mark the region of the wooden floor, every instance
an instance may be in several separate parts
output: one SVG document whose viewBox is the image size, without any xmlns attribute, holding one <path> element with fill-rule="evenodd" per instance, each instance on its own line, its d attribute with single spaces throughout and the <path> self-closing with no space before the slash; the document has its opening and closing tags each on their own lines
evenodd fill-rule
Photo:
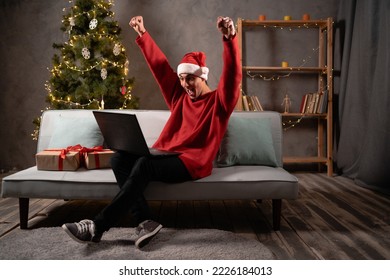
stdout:
<svg viewBox="0 0 390 280">
<path fill-rule="evenodd" d="M 372 259 L 378 260 L 385 259 L 390 260 L 390 197 L 355 185 L 351 180 L 344 177 L 329 177 L 321 173 L 294 173 L 299 178 L 300 189 L 299 199 L 283 202 L 281 230 L 277 232 L 272 230 L 271 201 L 263 201 L 259 203 L 254 201 L 150 201 L 151 208 L 159 222 L 166 227 L 175 228 L 213 228 L 230 231 L 251 238 L 259 240 L 273 251 L 277 259 L 298 259 L 302 260 L 321 259 L 357 259 L 361 260 Z M 96 213 L 106 205 L 107 201 L 69 201 L 45 199 L 30 199 L 30 211 L 29 228 L 61 226 L 65 222 L 76 221 L 86 218 L 93 218 Z M 18 200 L 13 198 L 0 198 L 0 237 L 14 232 L 19 230 Z M 122 221 L 120 226 L 127 227 L 135 227 L 134 221 L 129 217 Z"/>
</svg>

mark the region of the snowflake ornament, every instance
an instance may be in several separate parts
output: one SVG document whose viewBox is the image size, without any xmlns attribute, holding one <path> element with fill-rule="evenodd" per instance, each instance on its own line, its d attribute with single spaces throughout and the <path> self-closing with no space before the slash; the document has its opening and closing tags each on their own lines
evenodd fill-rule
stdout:
<svg viewBox="0 0 390 280">
<path fill-rule="evenodd" d="M 116 43 L 114 46 L 113 50 L 113 54 L 116 56 L 118 56 L 120 54 L 121 50 L 121 45 Z"/>
<path fill-rule="evenodd" d="M 102 68 L 101 71 L 101 77 L 104 81 L 107 77 L 107 69 L 106 68 Z"/>
<path fill-rule="evenodd" d="M 89 52 L 88 48 L 84 47 L 82 50 L 82 55 L 84 58 L 85 59 L 89 59 L 90 57 L 90 50 Z"/>
<path fill-rule="evenodd" d="M 96 28 L 98 24 L 98 22 L 96 18 L 95 18 L 91 20 L 89 24 L 89 28 L 92 30 Z"/>
</svg>

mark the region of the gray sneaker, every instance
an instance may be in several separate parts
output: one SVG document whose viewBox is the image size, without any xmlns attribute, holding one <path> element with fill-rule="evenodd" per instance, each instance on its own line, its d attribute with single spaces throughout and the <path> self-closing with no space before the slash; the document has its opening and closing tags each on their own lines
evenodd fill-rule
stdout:
<svg viewBox="0 0 390 280">
<path fill-rule="evenodd" d="M 74 240 L 80 243 L 89 243 L 93 242 L 95 243 L 100 242 L 102 235 L 102 233 L 99 234 L 95 232 L 95 225 L 93 221 L 85 219 L 77 223 L 69 223 L 62 225 L 62 227 L 67 234 Z"/>
<path fill-rule="evenodd" d="M 154 221 L 150 220 L 147 220 L 143 222 L 136 228 L 136 232 L 138 235 L 138 237 L 135 243 L 136 247 L 140 249 L 141 248 L 148 244 L 153 237 L 161 230 L 163 226 L 160 224 Z"/>
</svg>

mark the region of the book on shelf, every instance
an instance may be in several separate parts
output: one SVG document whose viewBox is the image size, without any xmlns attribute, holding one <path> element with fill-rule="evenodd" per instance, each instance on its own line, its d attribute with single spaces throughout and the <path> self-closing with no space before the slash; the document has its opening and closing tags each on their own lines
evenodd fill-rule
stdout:
<svg viewBox="0 0 390 280">
<path fill-rule="evenodd" d="M 255 108 L 253 104 L 253 98 L 251 96 L 247 96 L 248 105 L 249 109 L 249 111 L 255 111 Z"/>
<path fill-rule="evenodd" d="M 313 114 L 317 113 L 318 104 L 319 102 L 320 94 L 318 93 L 314 93 L 313 96 L 313 107 L 311 113 Z"/>
<path fill-rule="evenodd" d="M 263 108 L 257 96 L 255 96 L 243 95 L 242 98 L 243 106 L 243 110 L 246 111 L 263 111 Z"/>
<path fill-rule="evenodd" d="M 247 99 L 247 97 L 248 96 L 244 95 L 242 97 L 243 106 L 243 110 L 245 111 L 249 111 L 249 107 Z"/>
<path fill-rule="evenodd" d="M 323 91 L 325 92 L 309 93 L 302 96 L 302 97 L 300 109 L 300 113 L 305 114 L 321 114 L 326 113 L 327 99 L 327 91 Z"/>
<path fill-rule="evenodd" d="M 302 97 L 301 106 L 299 109 L 299 113 L 304 114 L 306 110 L 306 106 L 308 94 L 304 94 Z"/>
<path fill-rule="evenodd" d="M 317 113 L 322 114 L 326 113 L 327 112 L 328 98 L 328 91 L 326 90 L 320 93 L 320 98 L 317 110 Z"/>
<path fill-rule="evenodd" d="M 307 108 L 307 112 L 305 113 L 312 114 L 313 114 L 315 106 L 316 99 L 316 95 L 317 94 L 313 93 L 309 95 L 308 103 Z"/>
<path fill-rule="evenodd" d="M 312 93 L 308 93 L 304 95 L 303 95 L 301 104 L 300 113 L 304 114 L 308 114 L 312 111 L 314 106 L 313 101 L 314 103 L 314 98 Z"/>
<path fill-rule="evenodd" d="M 254 100 L 255 106 L 257 109 L 257 111 L 264 111 L 262 106 L 257 96 L 254 96 Z"/>
<path fill-rule="evenodd" d="M 300 106 L 300 110 L 299 112 L 301 113 L 305 113 L 306 108 L 307 98 L 308 94 L 306 94 L 302 96 L 301 104 Z"/>
</svg>

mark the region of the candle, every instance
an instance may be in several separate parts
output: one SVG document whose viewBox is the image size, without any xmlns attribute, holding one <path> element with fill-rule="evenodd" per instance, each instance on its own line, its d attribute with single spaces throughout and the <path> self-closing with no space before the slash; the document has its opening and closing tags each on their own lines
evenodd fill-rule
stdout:
<svg viewBox="0 0 390 280">
<path fill-rule="evenodd" d="M 259 21 L 263 21 L 266 20 L 266 16 L 262 14 L 260 15 L 259 16 Z"/>
<path fill-rule="evenodd" d="M 308 14 L 303 14 L 302 19 L 306 21 L 309 20 L 310 20 L 310 15 Z"/>
<path fill-rule="evenodd" d="M 284 61 L 282 61 L 282 67 L 286 68 L 287 66 L 288 68 L 288 62 Z"/>
<path fill-rule="evenodd" d="M 286 15 L 288 16 L 284 16 L 284 20 L 291 20 L 291 16 L 290 16 Z"/>
</svg>

